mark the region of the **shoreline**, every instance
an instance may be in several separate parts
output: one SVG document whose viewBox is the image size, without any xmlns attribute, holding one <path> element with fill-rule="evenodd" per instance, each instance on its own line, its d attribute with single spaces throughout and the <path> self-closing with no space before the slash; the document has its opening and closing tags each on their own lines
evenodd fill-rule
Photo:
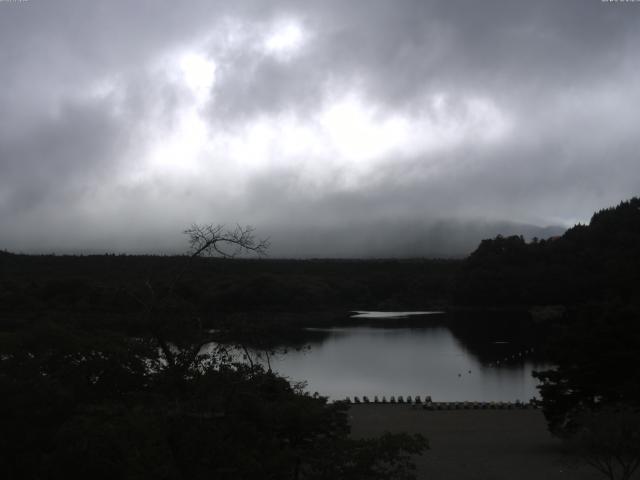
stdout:
<svg viewBox="0 0 640 480">
<path fill-rule="evenodd" d="M 386 432 L 396 433 L 422 434 L 429 440 L 430 449 L 416 459 L 416 479 L 435 480 L 457 479 L 462 480 L 504 480 L 517 478 L 521 480 L 561 480 L 594 480 L 601 478 L 595 470 L 567 454 L 561 441 L 550 435 L 542 411 L 535 409 L 427 410 L 418 405 L 386 404 L 351 404 L 348 414 L 354 438 L 376 437 Z"/>
<path fill-rule="evenodd" d="M 416 408 L 421 408 L 425 410 L 485 410 L 490 409 L 494 410 L 529 409 L 541 409 L 541 400 L 535 397 L 525 402 L 520 400 L 506 401 L 432 401 L 430 396 L 425 397 L 424 402 L 419 395 L 415 397 L 390 396 L 388 401 L 384 395 L 381 400 L 376 395 L 372 400 L 366 396 L 359 397 L 354 395 L 353 399 L 349 396 L 342 400 L 334 400 L 333 403 L 340 402 L 345 402 L 350 405 L 395 405 Z"/>
</svg>

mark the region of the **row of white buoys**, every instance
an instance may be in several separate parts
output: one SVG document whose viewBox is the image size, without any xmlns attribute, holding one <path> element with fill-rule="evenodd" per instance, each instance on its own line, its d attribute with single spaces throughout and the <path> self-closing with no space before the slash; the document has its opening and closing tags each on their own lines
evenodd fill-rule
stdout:
<svg viewBox="0 0 640 480">
<path fill-rule="evenodd" d="M 385 395 L 380 398 L 376 395 L 371 401 L 366 395 L 361 398 L 357 396 L 353 397 L 353 401 L 349 396 L 345 398 L 346 403 L 363 404 L 373 403 L 378 404 L 405 404 L 422 405 L 423 401 L 419 395 L 413 397 L 408 395 L 405 399 L 403 396 L 390 396 L 388 400 Z M 424 404 L 431 403 L 431 396 L 425 396 Z"/>
<path fill-rule="evenodd" d="M 517 352 L 502 359 L 496 361 L 492 363 L 489 363 L 488 367 L 500 366 L 502 362 L 502 364 L 514 361 L 518 361 L 524 359 L 528 355 L 532 354 L 534 351 L 534 347 Z"/>
<path fill-rule="evenodd" d="M 483 409 L 525 409 L 538 408 L 539 406 L 538 402 L 532 400 L 528 402 L 514 401 L 516 402 L 471 402 L 467 401 L 461 402 L 433 402 L 429 404 L 424 404 L 422 408 L 429 410 L 449 410 L 472 409 L 476 410 Z"/>
<path fill-rule="evenodd" d="M 344 401 L 350 404 L 396 404 L 419 405 L 428 410 L 449 410 L 472 409 L 521 409 L 538 408 L 539 404 L 534 398 L 528 402 L 522 402 L 518 400 L 514 402 L 475 402 L 471 401 L 453 402 L 433 402 L 430 396 L 426 396 L 423 403 L 420 396 L 410 397 L 409 395 L 406 399 L 401 396 L 396 397 L 392 396 L 388 399 L 384 396 L 380 399 L 376 395 L 371 401 L 367 396 L 359 397 L 355 396 L 352 401 L 348 396 Z"/>
</svg>

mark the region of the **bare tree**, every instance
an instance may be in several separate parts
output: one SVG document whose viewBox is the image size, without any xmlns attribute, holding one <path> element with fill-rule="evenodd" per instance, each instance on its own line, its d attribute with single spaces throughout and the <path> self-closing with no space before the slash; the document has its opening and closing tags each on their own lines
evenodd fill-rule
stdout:
<svg viewBox="0 0 640 480">
<path fill-rule="evenodd" d="M 163 313 L 163 306 L 170 302 L 174 296 L 176 286 L 183 276 L 189 269 L 193 260 L 199 257 L 206 256 L 225 258 L 233 258 L 242 253 L 251 253 L 261 256 L 265 256 L 270 242 L 266 239 L 256 239 L 253 227 L 236 225 L 232 230 L 220 224 L 194 224 L 183 232 L 189 237 L 189 254 L 182 268 L 171 280 L 168 286 L 161 294 L 157 293 L 150 278 L 145 282 L 147 293 L 146 300 L 134 295 L 135 300 L 142 305 L 148 325 L 159 346 L 168 368 L 180 370 L 194 365 L 203 347 L 212 341 L 211 336 L 206 334 L 198 317 L 194 318 L 196 325 L 195 338 L 191 339 L 179 348 L 158 319 Z"/>
<path fill-rule="evenodd" d="M 219 256 L 225 258 L 232 258 L 243 252 L 250 253 L 254 253 L 260 256 L 265 255 L 269 245 L 269 241 L 265 239 L 261 240 L 257 240 L 254 235 L 254 228 L 250 226 L 243 227 L 237 224 L 234 230 L 227 229 L 222 224 L 214 225 L 210 224 L 206 225 L 193 224 L 190 228 L 183 232 L 189 236 L 192 258 L 200 256 Z"/>
</svg>

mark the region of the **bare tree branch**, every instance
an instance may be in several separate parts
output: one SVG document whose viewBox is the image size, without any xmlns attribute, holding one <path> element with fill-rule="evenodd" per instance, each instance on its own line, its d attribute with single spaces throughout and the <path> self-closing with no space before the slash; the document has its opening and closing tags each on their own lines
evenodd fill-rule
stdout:
<svg viewBox="0 0 640 480">
<path fill-rule="evenodd" d="M 149 325 L 150 325 L 169 368 L 176 368 L 179 358 L 183 364 L 193 363 L 199 354 L 201 347 L 212 340 L 209 335 L 203 337 L 196 348 L 181 352 L 173 352 L 173 346 L 154 317 L 160 313 L 162 301 L 166 301 L 174 295 L 177 284 L 190 267 L 193 260 L 202 256 L 216 256 L 224 258 L 233 258 L 242 253 L 252 253 L 264 257 L 269 246 L 268 239 L 256 239 L 253 227 L 237 225 L 234 229 L 228 229 L 222 224 L 208 224 L 204 225 L 194 224 L 184 232 L 189 238 L 190 252 L 188 258 L 183 267 L 172 279 L 166 291 L 161 295 L 156 294 L 151 281 L 147 279 L 146 286 L 150 296 L 148 302 L 134 296 L 135 300 L 139 302 L 144 307 Z M 202 324 L 198 317 L 198 330 L 202 332 Z M 252 359 L 248 357 L 250 362 L 253 366 Z"/>
<path fill-rule="evenodd" d="M 192 258 L 205 255 L 208 256 L 220 256 L 226 258 L 232 258 L 242 253 L 254 253 L 260 256 L 264 256 L 269 246 L 269 239 L 263 239 L 257 240 L 254 235 L 254 228 L 250 226 L 242 226 L 238 225 L 233 229 L 225 229 L 224 225 L 204 225 L 194 224 L 189 228 L 183 232 L 189 237 Z"/>
</svg>

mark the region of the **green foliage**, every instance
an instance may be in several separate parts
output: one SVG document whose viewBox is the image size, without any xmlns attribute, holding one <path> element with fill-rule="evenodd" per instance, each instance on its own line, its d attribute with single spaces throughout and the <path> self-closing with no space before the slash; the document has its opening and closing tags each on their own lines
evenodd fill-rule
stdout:
<svg viewBox="0 0 640 480">
<path fill-rule="evenodd" d="M 622 403 L 640 406 L 640 372 L 637 367 L 640 363 L 640 309 L 634 306 L 621 305 L 596 306 L 592 305 L 574 309 L 568 313 L 565 326 L 559 327 L 550 350 L 551 360 L 556 365 L 553 369 L 535 374 L 541 381 L 540 391 L 543 399 L 543 408 L 551 431 L 560 436 L 572 435 L 579 426 L 577 419 L 581 412 L 595 410 L 607 405 Z"/>
<path fill-rule="evenodd" d="M 401 435 L 369 440 L 350 440 L 345 404 L 328 404 L 325 398 L 306 394 L 282 378 L 259 367 L 232 363 L 222 354 L 200 355 L 169 365 L 160 353 L 161 349 L 154 337 L 134 338 L 106 331 L 89 331 L 56 323 L 35 321 L 32 325 L 0 334 L 0 430 L 0 466 L 6 479 L 94 478 L 99 479 L 173 479 L 190 478 L 247 479 L 412 478 L 410 456 L 422 452 L 426 446 L 425 439 Z M 172 343 L 176 358 L 180 358 L 180 342 Z"/>
</svg>

